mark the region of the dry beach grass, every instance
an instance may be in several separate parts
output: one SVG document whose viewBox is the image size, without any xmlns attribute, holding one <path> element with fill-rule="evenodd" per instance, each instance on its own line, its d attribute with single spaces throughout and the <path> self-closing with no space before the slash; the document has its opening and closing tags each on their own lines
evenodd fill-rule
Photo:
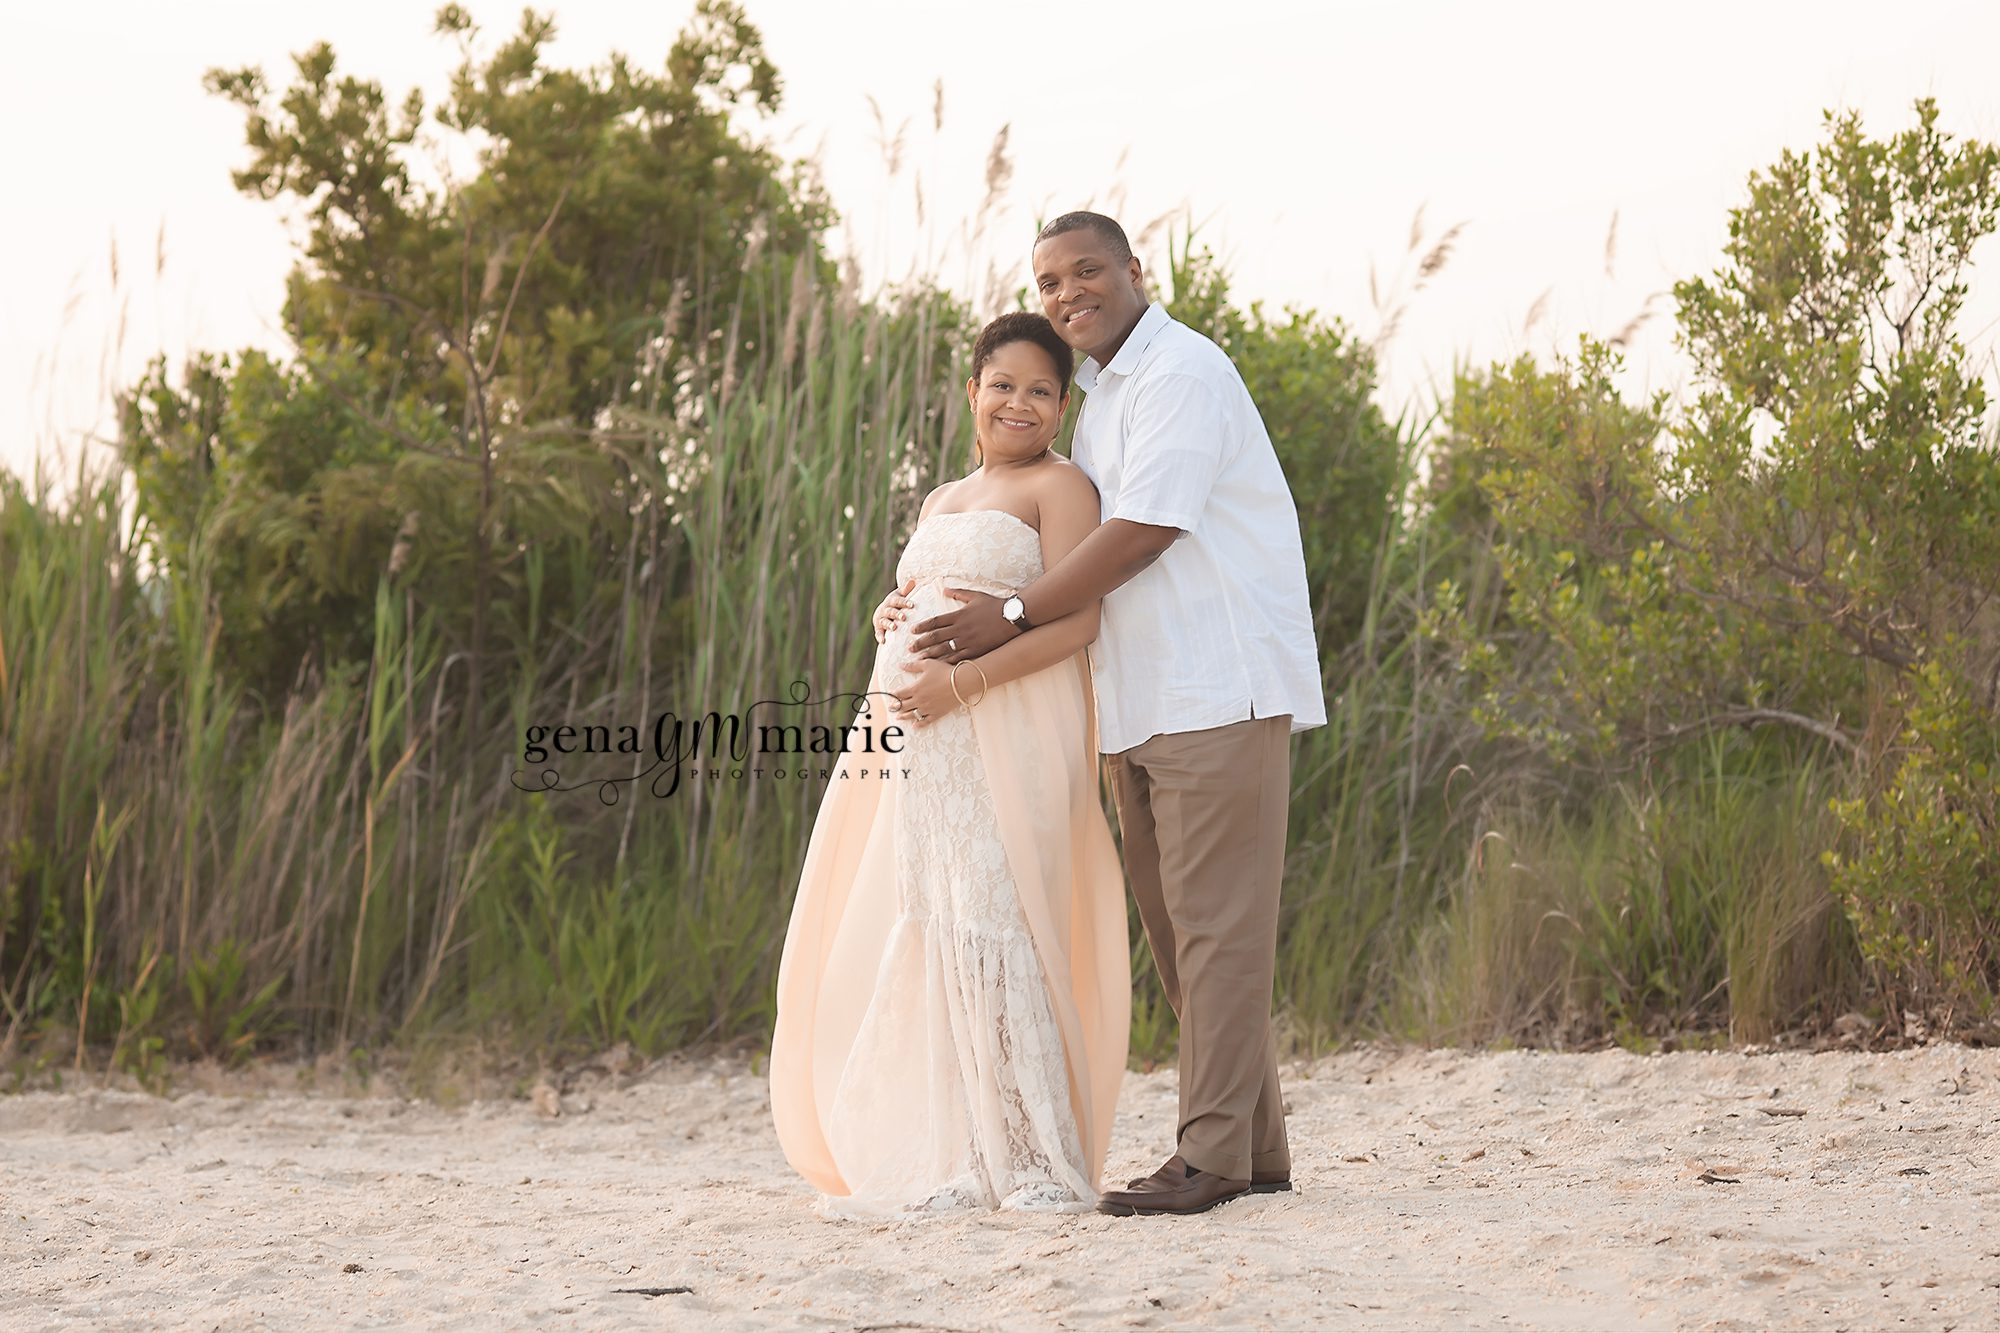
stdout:
<svg viewBox="0 0 2000 1333">
<path fill-rule="evenodd" d="M 1287 1086 L 1299 1192 L 1237 1201 L 1192 1220 L 1002 1215 L 880 1227 L 819 1219 L 772 1137 L 763 1078 L 739 1057 L 671 1057 L 630 1073 L 587 1072 L 527 1096 L 460 1105 L 308 1088 L 307 1070 L 197 1076 L 172 1100 L 112 1085 L 21 1093 L 0 1104 L 0 1179 L 6 1182 L 0 1320 L 5 1326 L 224 1327 L 532 1325 L 1000 1329 L 1156 1327 L 1661 1329 L 1990 1328 L 2000 1322 L 2000 1243 L 1985 1222 L 2000 1191 L 2000 1052 L 1943 1045 L 1886 1053 L 1659 1055 L 1352 1051 L 1290 1068 Z M 1117 1180 L 1154 1166 L 1173 1129 L 1174 1075 L 1166 1070 L 1127 1078 L 1107 1178 Z"/>
</svg>

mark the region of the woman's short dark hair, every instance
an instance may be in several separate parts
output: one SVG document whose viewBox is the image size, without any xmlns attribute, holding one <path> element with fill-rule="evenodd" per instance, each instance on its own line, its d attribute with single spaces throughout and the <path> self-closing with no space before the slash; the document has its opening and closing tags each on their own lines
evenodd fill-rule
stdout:
<svg viewBox="0 0 2000 1333">
<path fill-rule="evenodd" d="M 1074 371 L 1074 353 L 1045 316 L 1031 312 L 1017 311 L 1002 315 L 985 326 L 978 335 L 973 352 L 972 377 L 978 382 L 985 366 L 1002 347 L 1021 341 L 1031 342 L 1042 348 L 1049 356 L 1055 370 L 1061 394 L 1066 394 Z"/>
</svg>

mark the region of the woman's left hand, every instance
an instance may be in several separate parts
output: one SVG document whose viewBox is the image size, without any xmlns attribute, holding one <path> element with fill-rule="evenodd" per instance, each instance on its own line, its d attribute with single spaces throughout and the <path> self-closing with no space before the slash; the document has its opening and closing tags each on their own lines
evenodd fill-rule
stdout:
<svg viewBox="0 0 2000 1333">
<path fill-rule="evenodd" d="M 943 713 L 962 706 L 952 688 L 949 665 L 939 660 L 929 659 L 905 663 L 905 669 L 915 674 L 915 680 L 903 690 L 895 692 L 896 704 L 891 710 L 894 719 L 921 728 L 935 721 Z"/>
</svg>

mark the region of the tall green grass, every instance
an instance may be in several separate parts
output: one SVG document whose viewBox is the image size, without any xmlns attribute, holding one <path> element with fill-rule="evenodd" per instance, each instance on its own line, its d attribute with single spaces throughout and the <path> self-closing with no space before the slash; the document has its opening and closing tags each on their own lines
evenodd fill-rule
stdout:
<svg viewBox="0 0 2000 1333">
<path fill-rule="evenodd" d="M 1818 855 L 1834 832 L 1825 800 L 1842 778 L 1777 747 L 1720 735 L 1671 771 L 1639 776 L 1568 814 L 1513 801 L 1485 815 L 1473 850 L 1442 909 L 1425 927 L 1409 961 L 1415 983 L 1403 988 L 1390 1012 L 1399 1031 L 1455 1042 L 1526 1041 L 1559 1045 L 1608 1037 L 1641 1048 L 1695 1034 L 1718 1034 L 1739 1042 L 1761 1042 L 1862 1000 L 1846 924 L 1830 894 Z"/>
</svg>

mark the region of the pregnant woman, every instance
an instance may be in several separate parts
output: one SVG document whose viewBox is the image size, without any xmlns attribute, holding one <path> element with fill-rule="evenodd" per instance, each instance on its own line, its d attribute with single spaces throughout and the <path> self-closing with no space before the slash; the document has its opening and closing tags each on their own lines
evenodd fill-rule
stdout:
<svg viewBox="0 0 2000 1333">
<path fill-rule="evenodd" d="M 980 466 L 929 494 L 896 570 L 899 587 L 876 611 L 877 653 L 865 720 L 877 731 L 894 721 L 907 733 L 889 776 L 832 780 L 815 822 L 781 958 L 770 1077 L 773 1118 L 786 1158 L 819 1193 L 823 1213 L 856 1218 L 916 1218 L 989 1208 L 1089 1211 L 1094 1208 L 1128 1041 L 1130 986 L 1123 879 L 1100 802 L 1087 647 L 1097 635 L 1098 605 L 1034 627 L 985 656 L 953 665 L 915 660 L 908 645 L 910 621 L 953 608 L 952 588 L 1007 596 L 1059 561 L 1099 523 L 1098 493 L 1077 467 L 1055 453 L 1074 354 L 1043 316 L 1015 312 L 991 322 L 977 338 L 968 393 Z M 837 767 L 881 773 L 883 754 L 843 754 Z"/>
</svg>

